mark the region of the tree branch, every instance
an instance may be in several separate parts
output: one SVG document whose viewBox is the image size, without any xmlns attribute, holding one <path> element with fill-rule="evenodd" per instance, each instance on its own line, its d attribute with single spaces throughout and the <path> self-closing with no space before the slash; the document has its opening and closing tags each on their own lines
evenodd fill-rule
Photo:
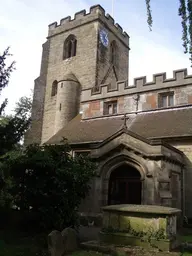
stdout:
<svg viewBox="0 0 192 256">
<path fill-rule="evenodd" d="M 181 22 L 183 31 L 182 32 L 182 38 L 184 50 L 184 53 L 188 53 L 188 42 L 189 44 L 188 38 L 187 21 L 187 15 L 186 4 L 185 0 L 180 0 L 180 6 L 178 12 L 179 16 L 181 16 L 181 20 L 182 20 Z"/>
<path fill-rule="evenodd" d="M 147 13 L 147 21 L 150 31 L 152 31 L 152 24 L 153 22 L 152 17 L 152 13 L 150 5 L 150 0 L 144 0 L 146 1 Z"/>
<path fill-rule="evenodd" d="M 191 63 L 191 68 L 192 66 L 192 0 L 188 0 L 187 6 L 188 14 L 188 20 L 189 24 L 188 28 L 189 40 L 188 44 L 189 48 L 190 59 Z"/>
</svg>

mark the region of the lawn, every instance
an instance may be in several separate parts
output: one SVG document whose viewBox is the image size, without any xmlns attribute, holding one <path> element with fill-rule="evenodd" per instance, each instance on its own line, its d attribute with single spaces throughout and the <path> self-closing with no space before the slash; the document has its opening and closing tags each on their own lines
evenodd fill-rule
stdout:
<svg viewBox="0 0 192 256">
<path fill-rule="evenodd" d="M 0 256 L 47 256 L 49 255 L 47 249 L 47 234 L 35 235 L 36 236 L 31 235 L 31 236 L 25 234 L 12 231 L 13 232 L 7 231 L 0 231 Z M 67 256 L 104 256 L 104 254 L 96 252 L 78 251 Z M 137 256 L 154 256 L 169 256 L 167 255 L 172 256 L 170 255 L 172 254 L 159 252 L 160 253 L 154 253 L 146 252 L 148 253 L 128 254 L 131 256 L 131 254 Z M 191 235 L 186 235 L 182 237 L 182 240 L 188 242 L 192 242 L 192 235 L 190 234 Z M 182 256 L 192 256 L 192 253 L 185 252 Z M 182 255 L 178 253 L 177 255 Z M 122 255 L 124 254 L 118 254 L 120 255 L 118 256 Z"/>
<path fill-rule="evenodd" d="M 190 235 L 184 235 L 182 236 L 182 240 L 183 242 L 187 242 L 192 243 L 192 234 L 188 234 Z"/>
</svg>

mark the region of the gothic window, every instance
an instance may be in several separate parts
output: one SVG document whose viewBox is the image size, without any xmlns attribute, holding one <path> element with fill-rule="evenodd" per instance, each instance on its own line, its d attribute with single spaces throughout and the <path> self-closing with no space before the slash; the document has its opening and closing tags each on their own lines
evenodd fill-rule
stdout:
<svg viewBox="0 0 192 256">
<path fill-rule="evenodd" d="M 116 57 L 117 51 L 117 46 L 116 41 L 112 41 L 110 47 L 110 60 L 113 65 L 115 65 L 117 60 L 117 55 Z"/>
<path fill-rule="evenodd" d="M 104 102 L 104 113 L 102 114 L 107 115 L 112 115 L 117 114 L 117 101 L 113 101 L 109 102 Z"/>
<path fill-rule="evenodd" d="M 69 35 L 65 41 L 64 44 L 63 60 L 64 59 L 66 59 L 71 57 L 76 56 L 77 41 L 75 36 L 73 35 Z"/>
<path fill-rule="evenodd" d="M 174 106 L 174 92 L 167 92 L 165 93 L 160 93 L 159 96 L 159 103 L 158 101 L 159 108 L 171 107 Z"/>
<path fill-rule="evenodd" d="M 52 87 L 51 96 L 55 96 L 57 93 L 58 82 L 56 80 L 52 83 Z"/>
</svg>

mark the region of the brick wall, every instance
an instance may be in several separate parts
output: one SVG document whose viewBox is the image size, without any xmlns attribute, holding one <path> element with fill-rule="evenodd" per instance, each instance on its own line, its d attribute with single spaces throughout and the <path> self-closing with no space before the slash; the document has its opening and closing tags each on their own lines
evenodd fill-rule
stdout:
<svg viewBox="0 0 192 256">
<path fill-rule="evenodd" d="M 124 92 L 121 87 L 119 90 L 113 91 L 105 91 L 104 87 L 101 94 L 96 94 L 91 96 L 89 101 L 82 102 L 83 118 L 101 117 L 103 114 L 103 103 L 106 101 L 110 101 L 117 100 L 118 104 L 118 114 L 129 113 L 137 111 L 141 111 L 154 110 L 159 108 L 159 102 L 161 93 L 168 93 L 173 92 L 174 94 L 173 99 L 174 97 L 174 106 L 182 106 L 192 104 L 192 83 L 187 85 L 182 85 L 178 87 L 166 88 L 162 88 L 150 91 L 138 92 L 133 93 L 129 93 L 129 91 L 125 89 Z M 100 111 L 97 111 L 97 115 L 92 113 L 91 111 L 87 112 L 83 110 L 88 109 L 92 101 L 96 101 L 94 100 L 100 101 Z M 88 90 L 87 95 L 88 97 Z"/>
</svg>

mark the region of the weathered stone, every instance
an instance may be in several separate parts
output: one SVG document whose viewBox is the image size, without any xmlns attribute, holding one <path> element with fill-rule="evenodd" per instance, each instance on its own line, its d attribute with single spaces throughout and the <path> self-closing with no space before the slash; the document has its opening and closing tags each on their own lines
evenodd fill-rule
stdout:
<svg viewBox="0 0 192 256">
<path fill-rule="evenodd" d="M 77 250 L 78 248 L 79 243 L 78 236 L 77 232 L 73 229 L 71 228 L 67 228 L 60 232 L 56 230 L 52 231 L 48 236 L 48 248 L 51 255 L 52 256 L 61 256 L 65 254 L 63 253 L 71 252 Z"/>
<path fill-rule="evenodd" d="M 56 230 L 52 231 L 48 236 L 48 248 L 51 255 L 52 256 L 61 256 L 63 255 L 65 250 L 64 249 L 63 236 L 62 238 L 61 232 L 60 232 Z"/>
<path fill-rule="evenodd" d="M 168 112 L 167 109 L 160 110 L 160 99 L 162 94 L 174 94 L 174 112 L 184 106 L 187 111 L 192 101 L 192 76 L 188 75 L 186 69 L 173 71 L 173 77 L 168 79 L 166 73 L 154 74 L 151 82 L 148 82 L 146 76 L 135 78 L 132 87 L 128 83 L 129 59 L 129 39 L 127 34 L 122 32 L 119 25 L 114 25 L 113 19 L 105 15 L 105 12 L 101 6 L 93 6 L 86 15 L 84 11 L 76 14 L 73 20 L 69 17 L 62 19 L 59 26 L 55 23 L 49 25 L 49 31 L 47 40 L 43 47 L 40 76 L 35 81 L 33 100 L 31 126 L 25 137 L 25 144 L 45 142 L 64 126 L 71 130 L 67 125 L 77 114 L 81 108 L 83 112 L 82 119 L 92 119 L 103 120 L 104 102 L 117 100 L 117 115 L 126 113 L 130 113 L 128 129 L 135 123 L 142 123 L 142 130 L 145 131 L 150 125 L 146 125 L 145 120 L 137 122 L 136 116 L 145 116 L 145 111 Z M 171 149 L 162 145 L 160 154 L 156 154 L 157 146 L 151 147 L 140 138 L 128 140 L 126 136 L 120 136 L 96 150 L 99 155 L 105 147 L 105 153 L 98 160 L 99 164 L 110 161 L 111 153 L 113 158 L 117 153 L 128 159 L 118 163 L 119 165 L 123 162 L 136 164 L 141 174 L 142 187 L 141 191 L 142 203 L 167 205 L 181 208 L 183 203 L 184 216 L 192 217 L 192 209 L 191 205 L 192 189 L 191 183 L 192 177 L 192 143 L 191 139 L 186 140 L 186 136 L 191 136 L 191 131 L 180 133 L 181 120 L 179 119 L 168 129 L 166 125 L 169 120 L 162 120 L 162 128 L 165 132 L 162 139 L 169 140 L 169 144 L 181 150 L 185 156 L 181 159 L 185 167 L 184 171 L 175 161 L 179 156 Z M 108 186 L 111 170 L 114 166 L 109 166 L 109 177 L 105 177 L 103 168 L 97 181 L 93 182 L 92 190 L 83 210 L 91 208 L 93 212 L 100 212 L 100 207 L 108 203 Z M 72 33 L 77 38 L 77 47 L 76 56 L 63 60 L 64 42 Z M 108 47 L 104 47 L 99 37 L 99 31 L 105 27 L 110 41 Z M 83 139 L 76 147 L 80 150 L 89 144 L 88 148 L 92 153 L 90 141 L 85 141 L 84 136 L 87 132 L 82 129 Z M 52 85 L 54 80 L 58 80 L 58 91 L 56 96 L 51 96 Z M 158 181 L 159 176 L 169 177 L 170 186 L 165 186 Z M 115 55 L 115 62 L 112 61 L 111 45 L 116 40 L 117 47 Z M 153 135 L 146 138 L 157 137 L 154 125 L 151 129 Z M 177 126 L 178 130 L 173 136 L 167 135 L 167 130 L 175 132 Z M 95 130 L 100 134 L 103 134 L 100 126 L 96 126 Z M 102 184 L 101 188 L 97 190 L 93 186 L 98 183 Z M 161 159 L 169 156 L 169 162 Z M 126 147 L 126 153 L 119 148 Z M 173 180 L 173 175 L 177 175 L 175 183 Z M 157 121 L 149 119 L 149 124 Z M 185 120 L 190 127 L 190 120 Z M 151 160 L 152 166 L 146 163 Z M 111 144 L 116 143 L 116 149 Z M 93 142 L 99 144 L 101 140 Z M 157 159 L 148 159 L 152 156 Z M 102 140 L 108 139 L 107 135 Z M 158 162 L 158 168 L 154 167 Z"/>
<path fill-rule="evenodd" d="M 176 248 L 179 244 L 177 237 L 176 222 L 179 215 L 181 211 L 177 209 L 173 208 L 159 206 L 149 205 L 110 205 L 102 208 L 104 217 L 110 219 L 108 226 L 104 226 L 100 233 L 100 238 L 101 242 L 120 245 L 129 245 L 147 247 L 149 248 L 155 246 L 161 250 L 165 251 L 169 251 Z M 118 224 L 117 226 L 116 219 L 118 219 Z M 111 220 L 111 215 L 113 217 Z"/>
<path fill-rule="evenodd" d="M 65 250 L 65 252 L 70 252 L 74 251 L 78 249 L 78 242 L 79 244 L 77 232 L 73 229 L 71 228 L 67 228 L 65 229 L 61 232 L 61 234 L 63 238 L 63 242 Z"/>
</svg>

